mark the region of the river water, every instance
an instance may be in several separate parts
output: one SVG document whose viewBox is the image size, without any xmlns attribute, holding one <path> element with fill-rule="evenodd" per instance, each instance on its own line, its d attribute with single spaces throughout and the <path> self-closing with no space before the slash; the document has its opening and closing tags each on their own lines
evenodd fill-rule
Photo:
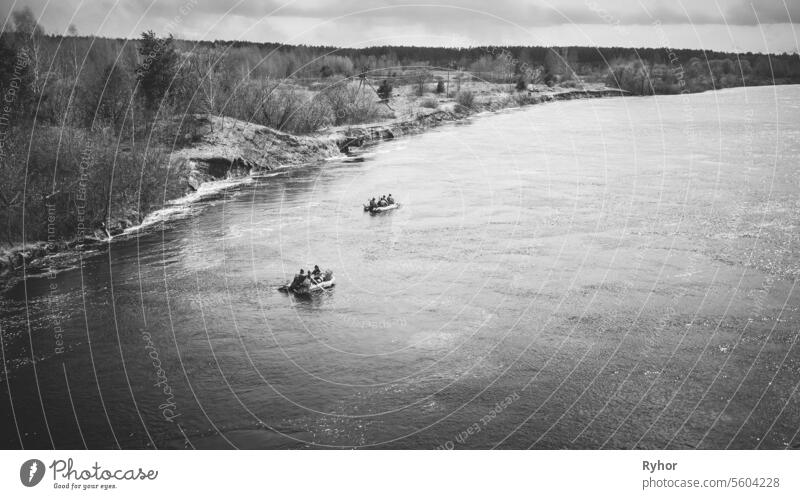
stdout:
<svg viewBox="0 0 800 499">
<path fill-rule="evenodd" d="M 3 447 L 110 448 L 303 448 L 307 447 L 478 448 L 797 448 L 800 417 L 797 278 L 800 271 L 800 170 L 800 86 L 724 90 L 696 95 L 597 99 L 554 103 L 488 115 L 378 145 L 358 155 L 275 175 L 225 193 L 222 198 L 192 206 L 190 215 L 82 258 L 79 267 L 50 278 L 29 278 L 2 297 L 2 443 Z M 297 299 L 275 290 L 298 270 L 316 265 L 335 270 L 336 288 L 312 299 Z M 403 207 L 374 217 L 360 209 L 367 196 L 391 192 Z"/>
</svg>

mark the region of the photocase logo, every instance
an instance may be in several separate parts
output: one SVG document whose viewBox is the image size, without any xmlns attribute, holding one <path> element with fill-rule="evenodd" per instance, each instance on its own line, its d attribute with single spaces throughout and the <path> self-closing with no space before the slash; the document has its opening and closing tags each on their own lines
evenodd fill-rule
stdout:
<svg viewBox="0 0 800 499">
<path fill-rule="evenodd" d="M 45 470 L 45 466 L 43 462 L 37 459 L 31 459 L 24 462 L 20 469 L 20 479 L 23 485 L 27 487 L 33 487 L 40 483 L 40 482 L 44 476 Z"/>
</svg>

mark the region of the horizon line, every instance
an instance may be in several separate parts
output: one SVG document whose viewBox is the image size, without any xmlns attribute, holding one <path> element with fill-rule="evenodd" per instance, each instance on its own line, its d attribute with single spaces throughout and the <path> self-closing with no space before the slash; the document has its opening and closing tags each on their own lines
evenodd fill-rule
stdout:
<svg viewBox="0 0 800 499">
<path fill-rule="evenodd" d="M 462 46 L 401 44 L 397 45 L 370 45 L 361 47 L 341 45 L 328 45 L 297 43 L 289 43 L 274 41 L 178 38 L 172 32 L 165 35 L 158 35 L 153 29 L 143 31 L 143 33 L 153 31 L 159 37 L 172 36 L 175 41 L 202 43 L 241 44 L 264 45 L 277 45 L 281 47 L 302 47 L 326 49 L 363 50 L 382 48 L 409 48 L 432 49 L 467 50 L 493 47 L 504 48 L 585 48 L 600 50 L 605 49 L 652 50 L 681 51 L 696 51 L 706 53 L 744 55 L 748 54 L 759 55 L 791 56 L 800 55 L 800 50 L 778 52 L 748 51 L 723 51 L 711 49 L 682 47 L 660 46 L 575 45 L 519 45 L 489 44 Z M 65 38 L 105 39 L 129 41 L 139 41 L 141 38 L 118 37 L 103 35 L 89 35 L 61 33 L 50 33 L 44 32 L 44 36 Z M 0 35 L 15 33 L 15 31 L 1 31 Z"/>
</svg>

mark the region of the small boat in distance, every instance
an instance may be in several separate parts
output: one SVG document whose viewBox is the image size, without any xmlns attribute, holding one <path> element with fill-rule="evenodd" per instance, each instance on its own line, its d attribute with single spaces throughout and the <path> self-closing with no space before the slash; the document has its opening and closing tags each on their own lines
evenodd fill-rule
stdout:
<svg viewBox="0 0 800 499">
<path fill-rule="evenodd" d="M 400 207 L 400 203 L 395 203 L 390 205 L 381 207 L 382 206 L 377 206 L 372 208 L 368 205 L 364 205 L 364 211 L 372 214 L 379 213 L 396 209 Z"/>
<path fill-rule="evenodd" d="M 373 214 L 389 211 L 399 208 L 400 204 L 395 201 L 391 194 L 387 196 L 385 195 L 380 197 L 377 201 L 375 197 L 369 199 L 367 203 L 363 205 L 364 211 Z"/>
<path fill-rule="evenodd" d="M 315 292 L 323 291 L 335 285 L 335 279 L 331 270 L 326 270 L 323 274 L 316 276 L 309 274 L 296 274 L 293 281 L 280 286 L 277 290 L 288 293 L 290 292 L 298 295 L 309 295 Z"/>
</svg>

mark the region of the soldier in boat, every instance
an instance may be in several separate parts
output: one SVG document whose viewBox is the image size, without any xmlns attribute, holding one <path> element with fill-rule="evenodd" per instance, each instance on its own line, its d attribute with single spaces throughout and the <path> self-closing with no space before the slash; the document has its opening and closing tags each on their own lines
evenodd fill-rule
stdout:
<svg viewBox="0 0 800 499">
<path fill-rule="evenodd" d="M 304 269 L 300 269 L 300 273 L 295 276 L 292 282 L 289 287 L 289 290 L 296 290 L 303 286 L 307 277 L 304 271 Z"/>
</svg>

